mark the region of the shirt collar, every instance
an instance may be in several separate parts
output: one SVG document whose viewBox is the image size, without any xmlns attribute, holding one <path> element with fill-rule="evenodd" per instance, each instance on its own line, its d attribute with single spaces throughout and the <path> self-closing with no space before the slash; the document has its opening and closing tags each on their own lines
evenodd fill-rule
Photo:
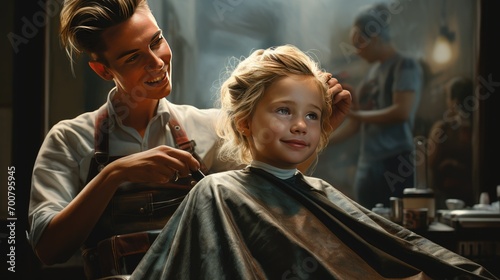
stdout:
<svg viewBox="0 0 500 280">
<path fill-rule="evenodd" d="M 262 169 L 268 172 L 281 179 L 287 179 L 292 177 L 298 173 L 298 169 L 284 169 L 278 168 L 273 166 L 259 161 L 253 160 L 250 165 L 251 166 L 253 167 Z"/>
<path fill-rule="evenodd" d="M 160 118 L 162 123 L 162 125 L 167 125 L 168 122 L 170 118 L 170 108 L 169 106 L 170 102 L 165 98 L 163 98 L 159 100 L 159 102 L 157 110 L 157 114 Z"/>
</svg>

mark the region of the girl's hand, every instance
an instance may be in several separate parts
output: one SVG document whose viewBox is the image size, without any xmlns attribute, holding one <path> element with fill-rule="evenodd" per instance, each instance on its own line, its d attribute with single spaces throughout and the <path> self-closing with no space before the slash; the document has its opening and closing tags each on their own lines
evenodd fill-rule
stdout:
<svg viewBox="0 0 500 280">
<path fill-rule="evenodd" d="M 332 97 L 332 114 L 330 118 L 330 124 L 333 131 L 342 123 L 349 112 L 352 104 L 352 98 L 351 93 L 347 90 L 343 88 L 336 78 L 331 77 L 327 82 L 329 86 L 328 92 Z"/>
</svg>

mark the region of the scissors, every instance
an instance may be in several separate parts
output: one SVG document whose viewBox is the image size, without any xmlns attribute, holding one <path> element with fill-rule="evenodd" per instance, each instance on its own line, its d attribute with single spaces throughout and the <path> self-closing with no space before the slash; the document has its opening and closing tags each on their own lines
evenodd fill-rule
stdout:
<svg viewBox="0 0 500 280">
<path fill-rule="evenodd" d="M 198 169 L 199 170 L 193 171 L 192 170 L 191 176 L 197 181 L 199 181 L 205 177 L 205 175 L 202 171 Z"/>
</svg>

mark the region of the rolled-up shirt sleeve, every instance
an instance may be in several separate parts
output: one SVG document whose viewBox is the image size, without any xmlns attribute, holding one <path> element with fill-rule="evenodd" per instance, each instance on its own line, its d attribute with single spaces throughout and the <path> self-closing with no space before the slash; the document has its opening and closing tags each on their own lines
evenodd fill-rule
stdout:
<svg viewBox="0 0 500 280">
<path fill-rule="evenodd" d="M 68 205 L 81 190 L 84 186 L 84 182 L 92 154 L 92 149 L 90 135 L 86 130 L 90 130 L 85 125 L 77 126 L 69 126 L 66 122 L 62 122 L 55 125 L 48 133 L 40 149 L 35 162 L 32 177 L 30 200 L 28 215 L 29 226 L 28 238 L 30 245 L 34 248 L 38 242 L 43 232 L 54 216 Z M 81 165 L 85 165 L 83 169 Z"/>
</svg>

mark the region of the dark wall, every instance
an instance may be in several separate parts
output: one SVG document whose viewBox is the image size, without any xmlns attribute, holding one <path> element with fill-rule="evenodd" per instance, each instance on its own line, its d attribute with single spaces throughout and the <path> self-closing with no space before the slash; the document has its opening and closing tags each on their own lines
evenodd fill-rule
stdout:
<svg viewBox="0 0 500 280">
<path fill-rule="evenodd" d="M 13 7 L 13 27 L 12 33 L 13 42 L 11 51 L 13 59 L 12 72 L 12 162 L 11 166 L 15 167 L 15 215 L 18 219 L 7 223 L 15 222 L 15 273 L 9 272 L 7 279 L 33 279 L 34 266 L 32 250 L 27 244 L 25 232 L 28 228 L 27 214 L 33 165 L 44 134 L 43 126 L 44 116 L 43 108 L 44 84 L 44 39 L 45 27 L 44 20 L 48 15 L 40 4 L 46 1 L 16 1 Z M 2 249 L 2 257 L 11 251 L 9 245 L 9 251 Z M 9 212 L 7 217 L 11 218 Z M 3 269 L 2 273 L 8 270 Z"/>
<path fill-rule="evenodd" d="M 484 97 L 480 102 L 479 133 L 479 149 L 478 162 L 479 186 L 481 191 L 488 192 L 492 201 L 496 201 L 496 186 L 500 184 L 500 126 L 499 124 L 500 110 L 500 42 L 496 38 L 498 35 L 498 11 L 500 11 L 500 2 L 495 0 L 482 0 L 481 5 L 480 54 L 478 67 L 479 71 L 480 97 Z"/>
</svg>

